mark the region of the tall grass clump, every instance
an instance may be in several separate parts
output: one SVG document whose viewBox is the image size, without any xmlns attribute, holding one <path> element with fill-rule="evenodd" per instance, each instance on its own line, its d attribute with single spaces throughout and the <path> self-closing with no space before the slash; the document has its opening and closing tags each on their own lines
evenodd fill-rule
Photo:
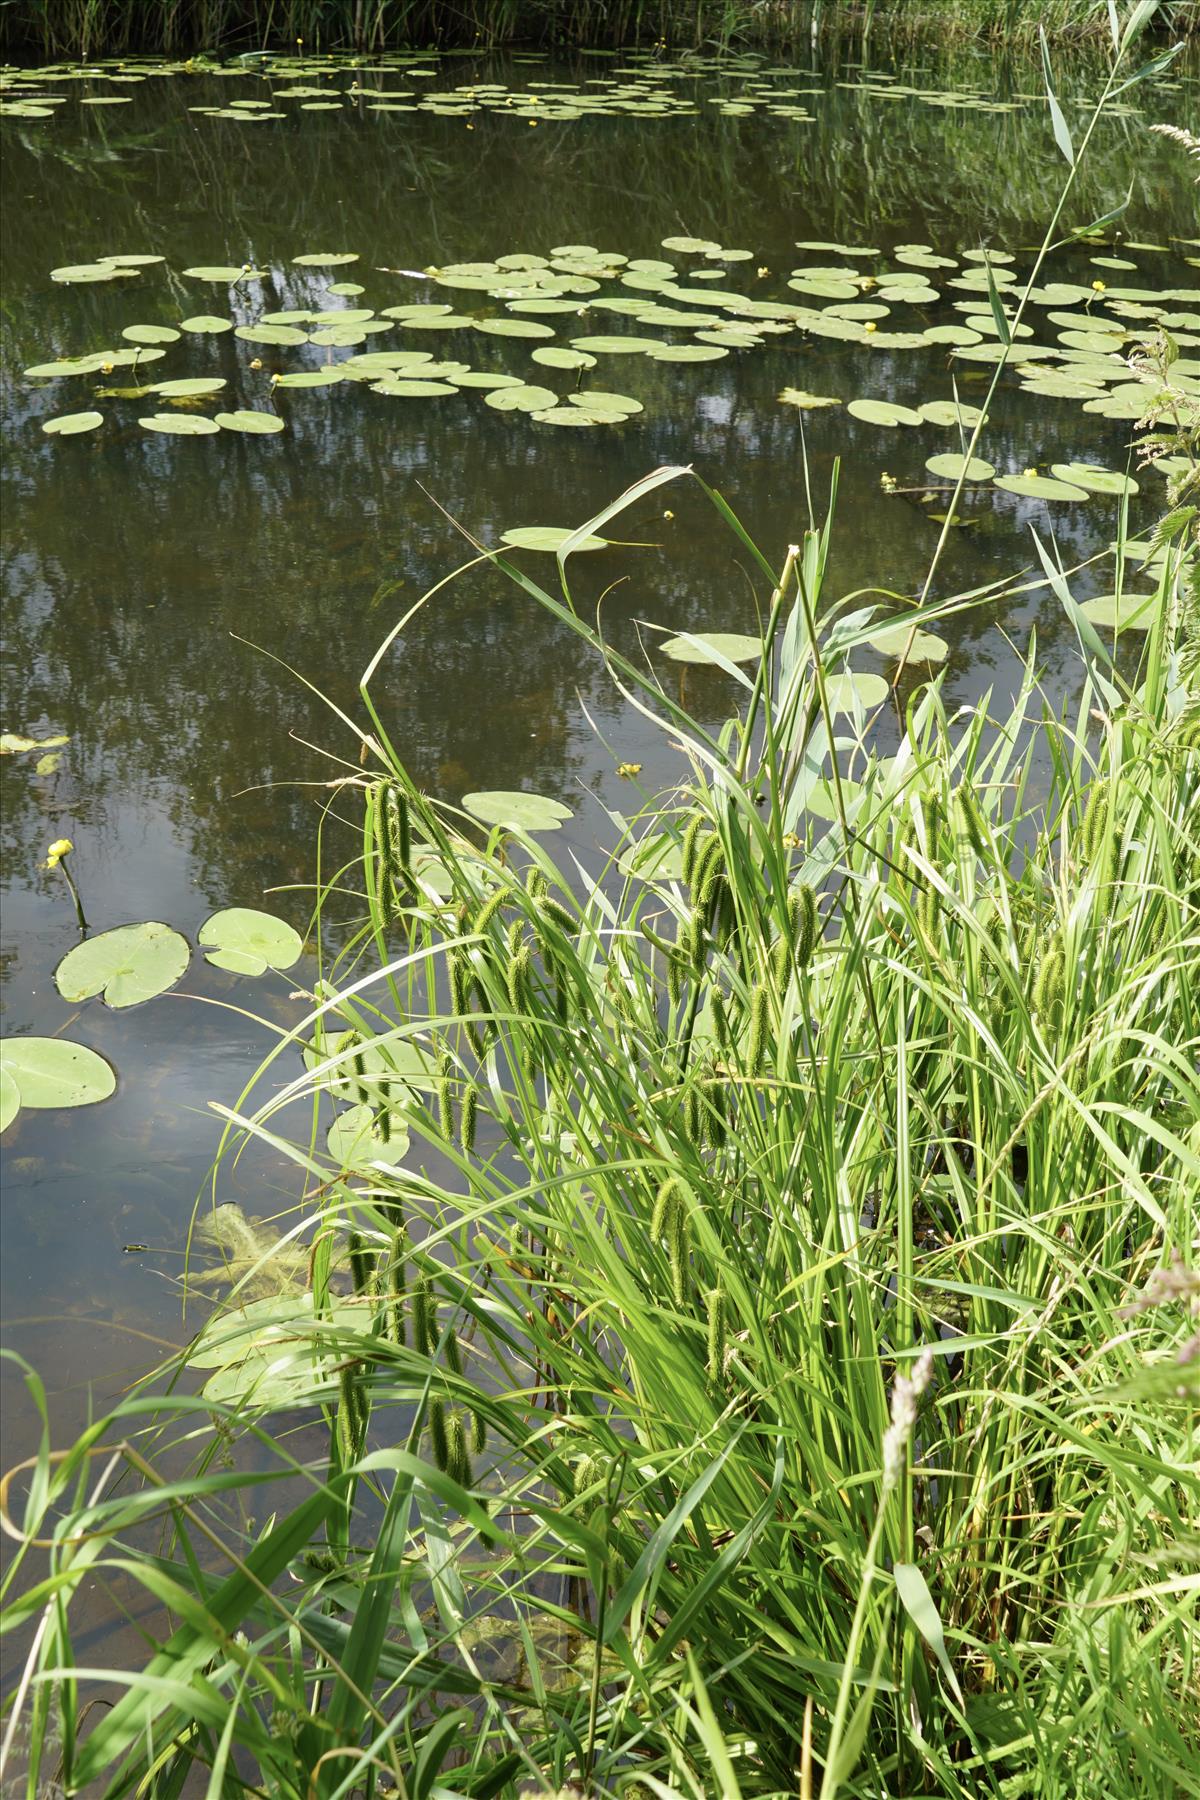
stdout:
<svg viewBox="0 0 1200 1800">
<path fill-rule="evenodd" d="M 1180 513 L 1163 537 L 1156 618 L 1138 679 L 1126 684 L 1079 621 L 1087 668 L 1072 718 L 1041 704 L 1033 654 L 1011 710 L 949 713 L 935 680 L 911 697 L 893 753 L 881 755 L 862 713 L 835 719 L 830 694 L 873 621 L 824 592 L 829 523 L 809 530 L 773 570 L 712 493 L 764 582 L 762 656 L 726 726 L 711 734 L 641 667 L 615 652 L 573 604 L 567 541 L 556 592 L 494 558 L 521 588 L 603 656 L 630 703 L 660 721 L 681 756 L 680 780 L 627 818 L 602 814 L 601 861 L 555 854 L 516 817 L 485 831 L 413 783 L 365 684 L 360 742 L 376 767 L 340 790 L 363 811 L 362 857 L 327 880 L 319 918 L 331 920 L 359 873 L 364 923 L 331 957 L 302 1030 L 307 1068 L 229 1126 L 287 1151 L 306 1176 L 311 1293 L 218 1314 L 194 1359 L 225 1379 L 199 1396 L 140 1390 L 62 1455 L 43 1448 L 3 1493 L 20 1575 L 9 1621 L 35 1627 L 18 1703 L 33 1710 L 32 1794 L 54 1751 L 65 1792 L 177 1794 L 199 1764 L 213 1794 L 512 1793 L 575 1786 L 593 1794 L 1182 1795 L 1197 1792 L 1197 1367 L 1200 1020 L 1192 971 L 1200 945 L 1200 611 Z M 77 1667 L 73 1610 L 94 1583 L 112 1588 L 146 1634 L 144 1665 L 120 1675 Z M 359 1107 L 357 1144 L 331 1160 L 310 1121 L 330 1095 Z M 306 1460 L 287 1414 L 329 1421 L 327 1457 Z M 223 1499 L 232 1489 L 267 1525 L 238 1524 Z M 119 1682 L 114 1704 L 89 1712 L 90 1682 Z M 660 470 L 633 497 L 687 472 Z"/>
</svg>

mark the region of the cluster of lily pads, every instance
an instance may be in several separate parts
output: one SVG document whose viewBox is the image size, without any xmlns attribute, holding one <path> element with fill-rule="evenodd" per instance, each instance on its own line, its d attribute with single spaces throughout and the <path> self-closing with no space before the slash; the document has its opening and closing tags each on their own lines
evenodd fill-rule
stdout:
<svg viewBox="0 0 1200 1800">
<path fill-rule="evenodd" d="M 156 997 L 175 985 L 187 969 L 192 953 L 186 938 L 172 927 L 154 920 L 115 928 L 84 939 L 65 955 L 55 971 L 55 985 L 62 999 L 75 1004 L 99 996 L 113 1009 L 124 1009 Z M 6 1129 L 21 1109 L 77 1107 L 104 1101 L 116 1091 L 117 1076 L 110 1062 L 88 1046 L 59 1037 L 6 1037 L 0 1045 L 0 1131 Z M 210 964 L 237 974 L 254 976 L 291 967 L 303 951 L 300 937 L 287 922 L 258 909 L 230 908 L 215 912 L 201 927 L 196 940 Z"/>
<path fill-rule="evenodd" d="M 25 375 L 36 382 L 128 372 L 126 385 L 100 385 L 97 397 L 155 402 L 137 421 L 148 432 L 199 436 L 225 431 L 266 435 L 286 428 L 277 396 L 350 382 L 390 401 L 441 402 L 478 391 L 489 408 L 557 428 L 614 427 L 642 413 L 646 400 L 605 379 L 608 367 L 702 364 L 761 348 L 792 349 L 819 338 L 866 351 L 940 350 L 964 376 L 1005 356 L 1025 392 L 1074 402 L 1086 412 L 1130 424 L 1165 401 L 1183 418 L 1200 408 L 1200 289 L 1148 286 L 1140 271 L 1168 246 L 1131 240 L 1116 254 L 1094 244 L 1071 252 L 1089 257 L 1090 280 L 1048 278 L 1031 290 L 1022 319 L 1014 317 L 1019 284 L 1011 252 L 971 248 L 951 256 L 920 242 L 882 246 L 801 240 L 802 260 L 779 282 L 751 249 L 672 234 L 648 257 L 577 243 L 418 270 L 379 269 L 374 275 L 418 283 L 425 295 L 377 309 L 359 304 L 367 288 L 340 272 L 361 260 L 354 250 L 309 251 L 292 258 L 293 269 L 312 273 L 305 305 L 252 310 L 265 282 L 281 289 L 283 273 L 244 264 L 201 264 L 184 269 L 183 278 L 226 290 L 226 310 L 124 327 L 121 346 L 32 365 Z M 1133 479 L 1074 457 L 1051 467 L 998 472 L 991 463 L 941 452 L 926 459 L 927 473 L 948 480 L 991 481 L 1000 491 L 1040 501 L 1079 501 L 1094 493 L 1137 492 Z M 254 349 L 243 378 L 267 404 L 204 411 L 229 385 L 225 376 L 186 376 L 146 381 L 143 372 L 183 339 L 229 333 Z M 881 428 L 929 426 L 962 434 L 979 416 L 954 396 L 911 408 L 866 392 L 847 404 L 850 415 Z M 149 291 L 161 255 L 124 252 L 49 272 L 56 284 L 132 283 Z M 1148 380 L 1126 360 L 1159 330 L 1169 332 L 1176 357 L 1163 380 Z M 522 372 L 474 366 L 471 350 L 502 340 L 529 353 Z M 74 435 L 99 428 L 104 414 L 91 406 L 43 421 L 49 435 Z M 841 405 L 839 397 L 785 386 L 779 401 L 802 408 Z M 278 352 L 312 349 L 322 352 L 320 365 L 289 367 Z M 429 298 L 440 289 L 455 294 L 454 302 Z M 258 351 L 276 352 L 269 371 Z"/>
<path fill-rule="evenodd" d="M 75 82 L 89 86 L 80 103 L 91 106 L 119 106 L 132 100 L 125 88 L 145 81 L 183 75 L 254 81 L 268 97 L 227 97 L 191 106 L 191 113 L 250 125 L 285 119 L 293 112 L 419 113 L 470 121 L 481 112 L 530 124 L 601 117 L 678 118 L 711 109 L 723 117 L 759 116 L 811 123 L 814 115 L 805 103 L 825 95 L 828 87 L 820 69 L 770 63 L 755 55 L 666 57 L 656 52 L 632 49 L 613 55 L 605 73 L 573 79 L 538 79 L 543 57 L 526 55 L 514 59 L 522 73 L 515 81 L 469 80 L 438 86 L 464 53 L 425 51 L 378 54 L 367 59 L 330 55 L 247 55 L 230 60 L 111 60 L 0 72 L 0 115 L 26 121 L 53 119 L 71 96 L 52 90 Z M 849 67 L 836 85 L 878 101 L 1001 114 L 1044 103 L 1044 94 L 1032 91 L 999 97 L 981 84 L 967 81 L 949 88 L 904 81 L 889 71 Z M 1108 109 L 1113 116 L 1137 114 L 1137 107 L 1117 101 Z"/>
</svg>

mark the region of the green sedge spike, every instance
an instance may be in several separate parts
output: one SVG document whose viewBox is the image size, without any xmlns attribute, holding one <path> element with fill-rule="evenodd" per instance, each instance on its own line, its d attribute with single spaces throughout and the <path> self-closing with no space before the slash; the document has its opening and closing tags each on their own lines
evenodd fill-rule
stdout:
<svg viewBox="0 0 1200 1800">
<path fill-rule="evenodd" d="M 681 1004 L 685 961 L 678 948 L 672 948 L 667 957 L 667 984 L 669 1001 L 674 1008 Z"/>
<path fill-rule="evenodd" d="M 516 954 L 524 940 L 525 931 L 524 922 L 521 918 L 511 921 L 506 934 L 506 942 L 509 958 Z"/>
<path fill-rule="evenodd" d="M 376 1117 L 376 1127 L 381 1141 L 385 1146 L 390 1142 L 391 1130 L 391 1112 L 390 1107 L 382 1107 Z"/>
<path fill-rule="evenodd" d="M 478 1409 L 473 1409 L 470 1415 L 472 1427 L 471 1438 L 471 1450 L 474 1455 L 479 1456 L 483 1454 L 487 1445 L 487 1422 L 483 1413 Z"/>
<path fill-rule="evenodd" d="M 471 1487 L 473 1478 L 468 1449 L 468 1442 L 465 1421 L 462 1413 L 456 1410 L 450 1414 L 446 1429 L 447 1449 L 447 1462 L 446 1473 L 463 1487 Z"/>
<path fill-rule="evenodd" d="M 698 972 L 702 967 L 704 959 L 704 943 L 705 939 L 704 922 L 699 911 L 695 911 L 686 926 L 681 925 L 678 948 L 680 955 L 684 960 L 690 972 Z"/>
<path fill-rule="evenodd" d="M 984 813 L 972 791 L 964 787 L 960 791 L 959 798 L 966 835 L 976 855 L 980 860 L 987 861 L 989 854 L 989 843 Z"/>
<path fill-rule="evenodd" d="M 707 1372 L 710 1382 L 717 1383 L 723 1378 L 726 1349 L 726 1304 L 724 1291 L 720 1286 L 710 1292 L 707 1303 Z"/>
<path fill-rule="evenodd" d="M 447 970 L 451 1011 L 457 1018 L 461 1018 L 467 1013 L 470 979 L 470 969 L 466 955 L 462 950 L 456 948 L 447 955 Z"/>
<path fill-rule="evenodd" d="M 529 943 L 522 943 L 515 953 L 510 956 L 505 972 L 506 991 L 511 1009 L 515 1014 L 526 1011 L 532 972 L 532 957 Z"/>
<path fill-rule="evenodd" d="M 590 1490 L 599 1480 L 601 1472 L 599 1463 L 590 1454 L 585 1454 L 577 1462 L 573 1471 L 573 1489 L 576 1497 Z"/>
<path fill-rule="evenodd" d="M 692 886 L 700 837 L 704 822 L 702 814 L 696 813 L 691 820 L 684 834 L 681 849 L 681 873 L 683 884 Z"/>
<path fill-rule="evenodd" d="M 459 1137 L 461 1147 L 465 1155 L 471 1155 L 474 1151 L 477 1119 L 478 1091 L 473 1082 L 465 1086 L 461 1103 Z"/>
<path fill-rule="evenodd" d="M 480 909 L 476 917 L 474 928 L 477 933 L 485 934 L 493 919 L 499 914 L 509 898 L 508 889 L 501 885 L 492 894 Z"/>
<path fill-rule="evenodd" d="M 1080 829 L 1080 837 L 1084 854 L 1088 860 L 1094 859 L 1102 831 L 1106 822 L 1108 795 L 1108 782 L 1103 778 L 1098 778 L 1093 782 Z"/>
<path fill-rule="evenodd" d="M 684 1134 L 692 1144 L 699 1146 L 703 1141 L 703 1122 L 701 1096 L 697 1086 L 694 1082 L 687 1090 L 684 1099 L 683 1120 Z"/>
<path fill-rule="evenodd" d="M 350 1230 L 347 1239 L 347 1246 L 353 1287 L 356 1294 L 365 1294 L 370 1289 L 370 1260 L 361 1235 L 355 1230 Z"/>
<path fill-rule="evenodd" d="M 336 1427 L 340 1456 L 343 1468 L 355 1462 L 357 1455 L 357 1417 L 353 1392 L 354 1378 L 351 1370 L 343 1369 L 339 1375 L 339 1403 L 337 1411 Z"/>
<path fill-rule="evenodd" d="M 650 1220 L 650 1236 L 655 1239 L 660 1239 L 665 1235 L 667 1216 L 679 1191 L 679 1183 L 677 1177 L 668 1177 L 660 1186 L 657 1192 Z"/>
<path fill-rule="evenodd" d="M 526 892 L 533 901 L 541 901 L 547 893 L 548 882 L 544 872 L 535 867 L 529 870 L 526 881 Z"/>
<path fill-rule="evenodd" d="M 449 1473 L 449 1449 L 445 1405 L 443 1399 L 435 1397 L 431 1399 L 429 1404 L 428 1421 L 430 1446 L 434 1461 L 440 1472 Z"/>
<path fill-rule="evenodd" d="M 673 1296 L 677 1305 L 683 1306 L 686 1296 L 688 1261 L 690 1246 L 690 1215 L 681 1193 L 670 1208 L 667 1224 L 668 1254 Z"/>
<path fill-rule="evenodd" d="M 1032 1003 L 1035 1013 L 1045 1021 L 1052 1018 L 1064 996 L 1066 960 L 1061 934 L 1055 933 L 1044 951 L 1035 978 L 1032 995 Z"/>
<path fill-rule="evenodd" d="M 435 1311 L 430 1280 L 423 1276 L 412 1289 L 411 1304 L 414 1349 L 419 1356 L 428 1358 L 431 1353 L 436 1324 Z"/>
<path fill-rule="evenodd" d="M 749 1074 L 756 1075 L 761 1071 L 766 1041 L 768 1019 L 769 991 L 765 985 L 757 985 L 752 993 L 746 1066 Z"/>
<path fill-rule="evenodd" d="M 440 1060 L 437 1088 L 438 1119 L 440 1134 L 448 1143 L 454 1135 L 453 1092 L 452 1081 L 453 1061 L 449 1055 L 444 1055 Z"/>
<path fill-rule="evenodd" d="M 722 849 L 720 837 L 715 831 L 707 834 L 701 847 L 694 858 L 691 886 L 698 901 L 702 903 L 706 885 L 721 863 Z"/>
<path fill-rule="evenodd" d="M 722 1083 L 706 1083 L 705 1094 L 706 1104 L 704 1108 L 702 1124 L 705 1146 L 714 1151 L 721 1150 L 727 1139 L 726 1091 Z"/>
<path fill-rule="evenodd" d="M 794 953 L 796 962 L 801 971 L 806 969 L 811 961 L 817 941 L 819 920 L 816 892 L 807 884 L 800 884 L 789 898 L 789 918 L 792 929 Z"/>
<path fill-rule="evenodd" d="M 724 997 L 720 989 L 714 988 L 711 997 L 711 1011 L 714 1035 L 719 1049 L 724 1054 L 728 1053 L 731 1041 L 728 1011 Z"/>
<path fill-rule="evenodd" d="M 446 1334 L 444 1342 L 444 1352 L 446 1364 L 450 1371 L 457 1376 L 462 1377 L 462 1367 L 460 1346 L 456 1333 L 452 1330 Z"/>
<path fill-rule="evenodd" d="M 567 908 L 551 895 L 545 895 L 540 902 L 540 910 L 543 916 L 556 926 L 567 936 L 574 936 L 579 928 L 579 922 Z"/>
</svg>

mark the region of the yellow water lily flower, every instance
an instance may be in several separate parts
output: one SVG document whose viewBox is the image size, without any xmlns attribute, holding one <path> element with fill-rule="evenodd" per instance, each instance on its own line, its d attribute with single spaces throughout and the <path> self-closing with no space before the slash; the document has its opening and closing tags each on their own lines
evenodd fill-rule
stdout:
<svg viewBox="0 0 1200 1800">
<path fill-rule="evenodd" d="M 51 870 L 58 866 L 62 859 L 74 849 L 73 841 L 68 838 L 61 838 L 56 840 L 48 847 L 47 858 L 43 866 L 46 870 Z"/>
<path fill-rule="evenodd" d="M 866 321 L 863 328 L 865 334 L 871 334 L 875 332 L 877 328 L 876 321 Z"/>
<path fill-rule="evenodd" d="M 642 771 L 642 763 L 622 762 L 618 767 L 617 772 L 620 777 L 633 780 Z"/>
</svg>

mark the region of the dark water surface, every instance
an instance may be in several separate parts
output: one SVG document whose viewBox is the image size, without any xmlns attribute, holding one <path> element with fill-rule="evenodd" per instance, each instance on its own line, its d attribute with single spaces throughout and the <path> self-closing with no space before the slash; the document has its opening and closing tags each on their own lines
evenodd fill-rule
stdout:
<svg viewBox="0 0 1200 1800">
<path fill-rule="evenodd" d="M 257 348 L 227 334 L 171 344 L 146 380 L 217 373 L 228 388 L 204 408 L 276 405 L 288 428 L 275 437 L 149 435 L 136 421 L 158 403 L 89 398 L 97 378 L 44 385 L 21 378 L 27 365 L 120 343 L 122 327 L 227 310 L 227 290 L 182 275 L 194 263 L 257 264 L 270 280 L 233 298 L 234 312 L 448 300 L 472 312 L 487 301 L 394 271 L 581 243 L 646 258 L 680 232 L 754 253 L 724 270 L 719 286 L 781 300 L 804 238 L 893 247 L 914 240 L 954 256 L 983 244 L 1011 250 L 1023 275 L 1064 178 L 1033 68 L 964 61 L 878 68 L 925 94 L 884 101 L 860 68 L 801 57 L 809 120 L 720 110 L 712 95 L 736 96 L 746 74 L 687 74 L 694 112 L 570 118 L 370 112 L 348 73 L 321 78 L 343 104 L 247 126 L 188 110 L 266 91 L 259 78 L 185 74 L 127 84 L 47 84 L 68 97 L 51 120 L 4 119 L 5 730 L 71 736 L 56 772 L 36 775 L 32 756 L 4 759 L 4 1031 L 73 1035 L 108 1055 L 121 1075 L 117 1097 L 99 1109 L 21 1114 L 3 1141 L 3 1307 L 7 1341 L 40 1367 L 64 1442 L 103 1400 L 185 1335 L 177 1286 L 188 1222 L 217 1141 L 209 1099 L 232 1103 L 271 1041 L 262 1021 L 292 1022 L 289 977 L 247 982 L 195 962 L 174 993 L 128 1013 L 63 1005 L 51 974 L 78 934 L 62 877 L 37 869 L 51 839 L 72 838 L 74 871 L 92 929 L 154 917 L 193 934 L 214 907 L 264 904 L 306 921 L 306 885 L 331 764 L 311 744 L 354 761 L 356 742 L 267 649 L 342 704 L 396 614 L 471 553 L 447 513 L 487 543 L 516 524 L 576 525 L 657 464 L 688 462 L 722 491 L 773 559 L 807 524 L 799 413 L 776 398 L 785 386 L 919 404 L 951 394 L 946 349 L 888 350 L 794 333 L 704 364 L 603 357 L 590 382 L 640 398 L 645 410 L 621 426 L 568 432 L 488 408 L 479 392 L 428 401 L 381 398 L 359 383 L 271 395 L 270 376 L 351 352 Z M 450 586 L 414 619 L 377 681 L 387 726 L 431 792 L 452 802 L 474 787 L 527 787 L 571 803 L 581 846 L 603 823 L 596 801 L 631 803 L 616 764 L 641 761 L 647 782 L 675 773 L 668 747 L 625 709 L 574 639 L 494 572 Z M 1144 90 L 1099 127 L 1065 223 L 1083 225 L 1134 193 L 1122 231 L 1158 252 L 1079 244 L 1054 256 L 1054 279 L 1091 285 L 1096 253 L 1130 257 L 1139 272 L 1105 272 L 1107 282 L 1194 290 L 1198 197 L 1184 155 L 1145 126 L 1196 118 L 1195 64 Z M 616 533 L 652 546 L 579 561 L 582 599 L 620 580 L 604 604 L 609 630 L 626 646 L 639 619 L 678 629 L 752 630 L 764 594 L 741 550 L 694 488 L 644 501 Z M 863 586 L 915 592 L 938 535 L 918 501 L 883 494 L 880 473 L 919 485 L 926 456 L 958 445 L 944 430 L 882 430 L 836 409 L 802 415 L 814 495 L 822 506 L 835 457 L 842 457 L 832 596 Z M 968 502 L 979 523 L 953 535 L 935 590 L 947 595 L 1031 564 L 1031 522 L 1072 562 L 1101 552 L 1115 533 L 1116 502 L 1054 507 L 988 491 Z M 1052 596 L 1034 595 L 1000 621 L 971 614 L 948 626 L 947 702 L 974 707 L 990 687 L 1004 700 L 1035 626 L 1049 693 L 1069 694 L 1076 670 L 1070 634 Z M 1081 458 L 1124 469 L 1130 424 L 1084 413 L 1076 401 L 1030 397 L 1007 376 L 981 449 L 1000 471 Z M 569 390 L 575 378 L 531 365 L 524 340 L 410 333 L 402 342 Z M 442 83 L 612 80 L 614 62 L 447 59 Z M 296 1188 L 286 1164 L 261 1155 L 222 1173 L 219 1196 L 263 1216 L 286 1207 Z M 78 286 L 51 282 L 50 270 L 116 252 L 166 256 L 133 280 Z M 30 1452 L 34 1422 L 17 1375 L 4 1375 L 3 1466 Z M 95 434 L 47 438 L 39 422 L 95 403 L 107 416 Z M 691 675 L 688 699 L 717 718 L 732 692 L 721 675 Z M 631 320 L 602 315 L 550 322 L 557 337 L 638 330 Z M 1060 81 L 1073 125 L 1099 72 L 1077 64 Z M 1017 102 L 998 113 L 930 97 L 950 87 Z M 357 251 L 359 262 L 327 273 L 290 260 L 316 250 Z M 1146 476 L 1130 525 L 1153 519 L 1160 485 Z M 962 397 L 978 401 L 989 371 L 962 364 Z M 363 284 L 363 298 L 319 299 L 339 278 Z M 1080 599 L 1112 585 L 1100 567 L 1079 578 Z M 923 322 L 956 320 L 949 288 Z M 91 91 L 129 95 L 121 106 L 82 106 Z M 353 835 L 335 828 L 330 853 L 352 856 Z"/>
</svg>

